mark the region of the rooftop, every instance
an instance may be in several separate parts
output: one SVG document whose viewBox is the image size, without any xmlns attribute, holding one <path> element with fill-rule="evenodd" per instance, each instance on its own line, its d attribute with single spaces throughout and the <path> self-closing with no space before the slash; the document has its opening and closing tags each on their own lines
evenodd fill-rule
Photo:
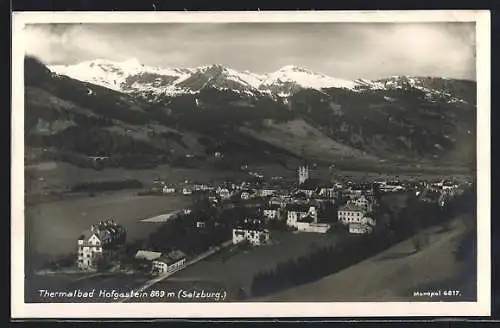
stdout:
<svg viewBox="0 0 500 328">
<path fill-rule="evenodd" d="M 361 208 L 353 204 L 346 204 L 348 205 L 341 206 L 339 209 L 339 211 L 351 211 L 366 212 Z"/>
<path fill-rule="evenodd" d="M 161 252 L 157 252 L 144 250 L 138 250 L 134 257 L 137 259 L 142 260 L 147 260 L 151 261 L 161 257 L 162 253 Z"/>
<path fill-rule="evenodd" d="M 370 225 L 369 224 L 361 223 L 351 223 L 350 222 L 349 227 L 362 229 L 365 228 L 370 228 Z"/>
<path fill-rule="evenodd" d="M 289 204 L 285 207 L 289 211 L 302 212 L 308 212 L 311 206 L 310 205 L 302 204 Z"/>
<path fill-rule="evenodd" d="M 86 229 L 86 230 L 82 232 L 82 233 L 78 239 L 79 240 L 83 240 L 87 241 L 90 237 L 91 238 L 94 233 L 89 229 Z M 97 233 L 96 236 L 98 236 Z"/>
<path fill-rule="evenodd" d="M 168 265 L 172 264 L 181 260 L 184 258 L 186 258 L 186 256 L 183 252 L 178 250 L 174 250 L 167 254 L 164 254 L 157 258 L 155 259 L 158 261 L 160 261 L 165 263 Z"/>
<path fill-rule="evenodd" d="M 309 214 L 308 216 L 301 218 L 297 219 L 297 222 L 312 223 L 316 220 L 311 216 Z"/>
<path fill-rule="evenodd" d="M 244 230 L 249 230 L 260 231 L 264 230 L 265 221 L 261 219 L 257 218 L 245 218 L 240 221 L 235 227 L 235 229 Z"/>
<path fill-rule="evenodd" d="M 310 226 L 315 227 L 328 227 L 331 225 L 327 223 L 311 223 Z"/>
</svg>

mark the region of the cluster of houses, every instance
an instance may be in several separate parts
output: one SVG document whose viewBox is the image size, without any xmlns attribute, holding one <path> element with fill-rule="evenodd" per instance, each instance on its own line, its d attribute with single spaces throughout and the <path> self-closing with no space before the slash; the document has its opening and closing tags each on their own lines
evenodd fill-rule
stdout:
<svg viewBox="0 0 500 328">
<path fill-rule="evenodd" d="M 436 203 L 440 205 L 440 206 L 444 206 L 450 199 L 463 193 L 465 188 L 461 185 L 452 181 L 441 180 L 435 182 L 427 183 L 423 183 L 421 188 L 416 191 L 416 196 L 421 200 L 425 202 Z"/>
<path fill-rule="evenodd" d="M 362 186 L 345 186 L 339 183 L 328 185 L 323 185 L 317 181 L 309 178 L 309 167 L 300 167 L 298 171 L 298 185 L 285 191 L 270 188 L 257 190 L 253 194 L 270 196 L 268 203 L 261 209 L 259 218 L 247 219 L 233 229 L 233 242 L 238 243 L 245 239 L 253 245 L 259 245 L 269 240 L 269 231 L 265 229 L 266 222 L 277 220 L 283 221 L 292 230 L 303 232 L 326 233 L 331 229 L 333 222 L 337 221 L 347 227 L 350 233 L 357 234 L 367 234 L 373 231 L 376 223 L 371 214 L 379 203 L 370 185 Z M 229 198 L 226 194 L 231 192 L 225 187 L 219 194 L 226 195 L 225 199 Z M 341 200 L 343 204 L 336 204 Z"/>
<path fill-rule="evenodd" d="M 380 192 L 415 191 L 420 200 L 436 202 L 443 206 L 448 199 L 464 191 L 464 187 L 451 181 L 415 182 L 384 181 L 376 183 L 353 183 L 349 181 L 324 184 L 319 180 L 311 177 L 310 170 L 306 165 L 298 168 L 298 182 L 287 182 L 280 178 L 265 182 L 260 174 L 250 174 L 251 178 L 240 183 L 227 182 L 214 186 L 206 184 L 194 184 L 187 181 L 178 185 L 169 185 L 159 180 L 155 182 L 165 194 L 179 192 L 187 196 L 195 192 L 204 192 L 212 205 L 223 205 L 229 208 L 234 207 L 239 200 L 246 207 L 255 207 L 253 214 L 237 218 L 232 228 L 232 240 L 235 245 L 244 241 L 255 247 L 270 242 L 269 223 L 275 221 L 291 230 L 299 232 L 326 233 L 336 224 L 343 226 L 352 234 L 368 234 L 373 232 L 376 226 L 376 221 L 373 214 L 379 204 L 378 193 L 373 189 L 376 184 Z M 102 257 L 106 248 L 124 241 L 126 231 L 113 221 L 107 220 L 91 226 L 78 240 L 78 266 L 83 270 L 95 268 L 98 258 Z M 139 249 L 134 259 L 147 263 L 153 273 L 162 274 L 177 271 L 185 266 L 186 257 L 181 251 L 159 252 Z M 205 229 L 207 222 L 201 218 L 195 222 L 195 229 Z M 186 208 L 178 213 L 188 214 L 192 211 Z"/>
<path fill-rule="evenodd" d="M 82 270 L 90 270 L 95 269 L 101 259 L 107 255 L 107 251 L 114 246 L 125 242 L 126 234 L 126 230 L 121 226 L 112 220 L 104 220 L 106 221 L 101 221 L 96 224 L 91 225 L 89 229 L 83 232 L 77 241 L 78 252 L 77 253 L 77 266 Z"/>
</svg>

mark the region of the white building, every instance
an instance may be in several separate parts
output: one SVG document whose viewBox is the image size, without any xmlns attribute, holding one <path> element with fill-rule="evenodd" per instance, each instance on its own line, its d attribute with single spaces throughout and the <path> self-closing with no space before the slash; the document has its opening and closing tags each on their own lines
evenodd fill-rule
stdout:
<svg viewBox="0 0 500 328">
<path fill-rule="evenodd" d="M 196 221 L 195 226 L 196 228 L 200 229 L 204 229 L 206 226 L 206 222 L 204 221 Z"/>
<path fill-rule="evenodd" d="M 263 228 L 263 221 L 258 219 L 244 219 L 238 226 L 233 229 L 233 237 L 232 235 L 233 244 L 236 244 L 245 240 L 246 240 L 253 246 L 257 246 L 265 244 L 270 240 L 270 234 L 268 230 Z"/>
<path fill-rule="evenodd" d="M 329 224 L 325 223 L 311 223 L 307 229 L 306 231 L 309 232 L 321 233 L 325 233 L 329 231 L 331 227 Z"/>
<path fill-rule="evenodd" d="M 175 188 L 167 186 L 166 184 L 165 187 L 164 185 L 162 191 L 164 194 L 175 193 L 176 189 L 175 191 Z"/>
<path fill-rule="evenodd" d="M 279 215 L 280 205 L 271 205 L 267 207 L 266 207 L 263 211 L 264 216 L 269 219 L 277 219 Z"/>
<path fill-rule="evenodd" d="M 96 265 L 96 261 L 102 256 L 103 252 L 102 242 L 97 233 L 94 233 L 89 230 L 83 233 L 77 241 L 78 247 L 77 266 L 82 270 L 87 270 L 94 269 Z"/>
<path fill-rule="evenodd" d="M 330 225 L 329 224 L 319 223 L 317 221 L 317 217 L 309 214 L 306 217 L 300 218 L 296 221 L 294 226 L 298 231 L 307 232 L 325 233 L 330 229 Z"/>
<path fill-rule="evenodd" d="M 344 224 L 357 223 L 361 222 L 361 220 L 365 215 L 366 211 L 363 209 L 355 205 L 351 204 L 347 204 L 347 205 L 340 207 L 338 211 L 338 221 Z"/>
<path fill-rule="evenodd" d="M 247 200 L 253 198 L 254 194 L 254 192 L 250 190 L 245 190 L 244 192 L 243 190 L 240 196 L 242 200 Z"/>
<path fill-rule="evenodd" d="M 265 230 L 253 229 L 238 228 L 233 230 L 233 243 L 236 244 L 246 239 L 253 246 L 258 246 L 264 244 L 268 242 L 270 238 L 269 231 Z"/>
<path fill-rule="evenodd" d="M 273 196 L 276 192 L 276 190 L 271 188 L 262 188 L 264 189 L 260 189 L 258 193 L 260 197 L 266 197 Z"/>
<path fill-rule="evenodd" d="M 319 195 L 323 197 L 326 197 L 331 199 L 336 198 L 338 193 L 334 187 L 322 187 L 319 192 Z"/>
<path fill-rule="evenodd" d="M 366 212 L 372 212 L 373 210 L 373 202 L 364 195 L 362 195 L 352 200 L 349 200 L 348 203 L 358 207 L 362 209 Z"/>
<path fill-rule="evenodd" d="M 89 230 L 84 231 L 77 241 L 77 246 L 78 250 L 77 257 L 77 266 L 82 270 L 91 270 L 96 268 L 99 259 L 100 259 L 105 255 L 104 252 L 106 248 L 113 244 L 122 244 L 125 240 L 126 232 L 124 228 L 117 224 L 112 220 L 105 220 L 92 225 Z"/>
<path fill-rule="evenodd" d="M 288 205 L 287 210 L 287 218 L 286 223 L 291 227 L 297 227 L 297 222 L 304 218 L 310 216 L 316 221 L 318 217 L 318 213 L 315 206 L 295 204 L 291 204 L 293 205 Z"/>
<path fill-rule="evenodd" d="M 297 230 L 299 231 L 308 232 L 321 233 L 325 233 L 329 230 L 331 226 L 330 225 L 325 223 L 305 222 L 297 222 Z"/>
<path fill-rule="evenodd" d="M 305 181 L 309 179 L 309 168 L 306 166 L 300 166 L 298 170 L 298 179 L 299 185 L 304 183 Z"/>
<path fill-rule="evenodd" d="M 196 184 L 192 186 L 192 189 L 195 191 L 208 191 L 213 189 L 214 188 L 206 184 Z"/>
<path fill-rule="evenodd" d="M 343 223 L 348 225 L 349 229 L 349 232 L 355 234 L 365 234 L 373 232 L 373 230 L 376 224 L 375 220 L 373 218 L 365 216 L 361 217 L 357 216 L 348 221 Z"/>
<path fill-rule="evenodd" d="M 229 199 L 231 196 L 231 195 L 230 191 L 226 188 L 218 188 L 216 192 L 219 197 L 223 200 Z"/>
<path fill-rule="evenodd" d="M 287 209 L 287 225 L 288 225 L 292 227 L 296 227 L 296 225 L 297 221 L 308 216 L 313 216 L 311 217 L 317 218 L 317 211 L 315 206 L 304 205 L 296 204 L 292 204 L 287 206 L 286 211 Z"/>
<path fill-rule="evenodd" d="M 165 255 L 163 255 L 153 260 L 152 269 L 153 273 L 164 274 L 173 272 L 183 268 L 186 262 L 186 258 L 185 254 L 180 251 L 173 251 Z"/>
</svg>

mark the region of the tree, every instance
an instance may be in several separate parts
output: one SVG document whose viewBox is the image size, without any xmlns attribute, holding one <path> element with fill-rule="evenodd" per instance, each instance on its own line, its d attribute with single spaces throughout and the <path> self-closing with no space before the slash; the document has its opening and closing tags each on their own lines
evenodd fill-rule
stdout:
<svg viewBox="0 0 500 328">
<path fill-rule="evenodd" d="M 427 233 L 419 233 L 413 237 L 412 242 L 415 249 L 415 253 L 419 252 L 421 249 L 429 244 L 429 237 Z"/>
<path fill-rule="evenodd" d="M 415 252 L 419 252 L 420 251 L 422 246 L 421 243 L 420 236 L 418 235 L 416 235 L 412 240 L 413 245 L 415 249 Z"/>
<path fill-rule="evenodd" d="M 105 271 L 111 268 L 112 266 L 112 264 L 107 256 L 103 255 L 98 255 L 100 256 L 96 256 L 94 260 L 94 264 L 97 270 L 100 271 Z"/>
</svg>

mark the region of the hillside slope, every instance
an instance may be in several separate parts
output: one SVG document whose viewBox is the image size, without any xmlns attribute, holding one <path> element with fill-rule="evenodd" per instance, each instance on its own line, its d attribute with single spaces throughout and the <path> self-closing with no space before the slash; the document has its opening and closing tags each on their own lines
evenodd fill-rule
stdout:
<svg viewBox="0 0 500 328">
<path fill-rule="evenodd" d="M 410 239 L 402 242 L 380 254 L 351 267 L 315 282 L 304 285 L 254 301 L 277 301 L 323 302 L 348 301 L 354 302 L 369 301 L 430 301 L 430 297 L 413 297 L 414 291 L 449 290 L 460 290 L 463 295 L 453 299 L 459 301 L 470 301 L 475 299 L 476 289 L 476 268 L 475 259 L 470 259 L 466 261 L 459 261 L 455 259 L 455 252 L 467 229 L 461 217 L 453 221 L 448 231 L 442 231 L 442 227 L 435 227 L 425 230 L 429 236 L 430 244 L 417 253 L 414 253 L 414 247 Z M 434 297 L 431 301 L 451 300 L 444 296 L 440 298 Z"/>
<path fill-rule="evenodd" d="M 167 163 L 186 163 L 186 155 L 190 166 L 205 161 L 216 152 L 221 152 L 233 168 L 240 167 L 241 163 L 257 159 L 262 162 L 284 162 L 291 158 L 300 160 L 329 162 L 345 159 L 370 163 L 404 164 L 412 167 L 416 163 L 431 167 L 449 165 L 473 172 L 475 165 L 475 129 L 476 115 L 474 82 L 431 78 L 393 78 L 382 81 L 361 81 L 351 84 L 295 67 L 288 67 L 268 82 L 288 95 L 280 96 L 258 89 L 261 78 L 248 72 L 240 73 L 217 64 L 190 70 L 177 69 L 169 70 L 154 69 L 150 72 L 135 62 L 124 63 L 118 68 L 108 63 L 99 63 L 100 70 L 79 70 L 87 75 L 82 79 L 108 86 L 112 89 L 51 72 L 44 64 L 28 56 L 25 61 L 25 128 L 27 145 L 36 148 L 50 148 L 51 153 L 60 153 L 43 160 L 66 160 L 70 157 L 111 156 L 115 158 L 114 166 L 152 167 Z M 167 76 L 174 76 L 181 91 L 174 94 L 162 93 L 160 84 L 170 85 Z M 130 80 L 132 76 L 123 70 L 126 65 L 139 78 L 142 82 Z M 114 86 L 114 78 L 125 86 L 129 86 L 126 92 Z"/>
<path fill-rule="evenodd" d="M 261 129 L 255 130 L 243 127 L 239 130 L 255 138 L 286 149 L 296 155 L 318 161 L 334 161 L 342 158 L 355 158 L 359 160 L 378 160 L 376 156 L 368 154 L 360 150 L 338 142 L 330 138 L 300 118 L 286 122 L 278 123 L 271 121 L 265 121 Z"/>
</svg>

